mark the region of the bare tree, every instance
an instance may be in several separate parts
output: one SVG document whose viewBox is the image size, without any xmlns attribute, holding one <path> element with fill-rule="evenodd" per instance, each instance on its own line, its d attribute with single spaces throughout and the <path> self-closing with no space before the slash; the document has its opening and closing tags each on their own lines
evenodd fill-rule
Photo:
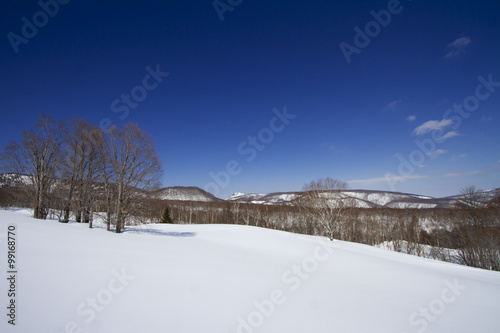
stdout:
<svg viewBox="0 0 500 333">
<path fill-rule="evenodd" d="M 457 203 L 457 208 L 462 209 L 468 219 L 467 224 L 472 225 L 478 227 L 484 225 L 484 209 L 487 205 L 483 192 L 477 189 L 473 184 L 462 189 L 461 192 L 462 195 Z"/>
<path fill-rule="evenodd" d="M 48 213 L 49 201 L 49 194 L 52 186 L 55 182 L 63 159 L 62 149 L 63 139 L 66 130 L 63 122 L 56 123 L 51 117 L 41 114 L 33 129 L 23 131 L 21 142 L 11 142 L 5 147 L 5 151 L 1 154 L 1 158 L 4 169 L 8 172 L 25 175 L 29 178 L 29 190 L 30 199 L 34 212 L 34 218 L 45 219 Z"/>
<path fill-rule="evenodd" d="M 88 123 L 84 119 L 77 118 L 69 123 L 69 128 L 64 139 L 64 163 L 62 163 L 60 173 L 61 174 L 57 189 L 53 195 L 59 204 L 61 212 L 58 219 L 62 222 L 68 222 L 70 217 L 70 211 L 73 210 L 77 222 L 91 222 L 91 216 L 90 212 L 93 210 L 93 203 L 95 196 L 94 190 L 97 184 L 98 163 L 100 150 L 97 148 L 102 145 L 103 137 L 103 133 L 101 129 Z"/>
<path fill-rule="evenodd" d="M 100 151 L 99 147 L 103 144 L 104 137 L 104 133 L 99 127 L 90 125 L 87 124 L 86 128 L 84 129 L 82 142 L 84 147 L 82 151 L 85 162 L 84 167 L 81 171 L 79 187 L 81 209 L 83 222 L 89 223 L 89 227 L 92 228 L 94 202 L 96 198 L 96 194 L 99 187 L 98 180 L 99 174 Z"/>
<path fill-rule="evenodd" d="M 454 234 L 454 244 L 458 249 L 458 254 L 463 264 L 470 266 L 494 270 L 500 270 L 500 229 L 498 225 L 498 216 L 495 211 L 488 207 L 484 199 L 482 192 L 478 190 L 472 185 L 463 189 L 461 199 L 457 205 L 458 211 L 455 219 Z"/>
<path fill-rule="evenodd" d="M 108 231 L 110 231 L 115 217 L 114 210 L 114 202 L 116 202 L 116 185 L 115 180 L 116 180 L 111 161 L 112 152 L 110 140 L 108 136 L 103 136 L 101 145 L 98 146 L 98 159 L 97 163 L 98 175 L 98 181 L 102 187 L 102 192 L 101 201 L 104 202 L 105 210 L 105 214 L 104 218 L 106 222 Z"/>
<path fill-rule="evenodd" d="M 83 119 L 76 119 L 70 122 L 70 125 L 64 140 L 65 145 L 65 159 L 61 169 L 62 173 L 61 177 L 63 182 L 61 187 L 65 187 L 64 198 L 63 217 L 62 215 L 61 222 L 68 222 L 70 217 L 70 210 L 74 199 L 74 195 L 80 181 L 81 170 L 85 168 L 85 150 L 86 146 L 84 142 L 84 138 L 83 133 L 88 124 Z M 78 219 L 79 215 L 80 214 L 76 214 Z"/>
<path fill-rule="evenodd" d="M 350 220 L 350 211 L 354 204 L 354 200 L 345 193 L 348 188 L 347 183 L 329 178 L 324 178 L 309 183 L 303 186 L 304 196 L 297 201 L 307 212 L 309 218 L 313 218 L 322 226 L 324 233 L 330 240 L 337 239 L 342 239 L 346 223 Z"/>
<path fill-rule="evenodd" d="M 162 169 L 160 161 L 150 136 L 138 128 L 137 124 L 131 123 L 127 123 L 123 129 L 114 126 L 110 128 L 109 135 L 109 145 L 110 153 L 109 160 L 116 184 L 116 203 L 115 207 L 116 217 L 116 232 L 120 234 L 125 225 L 125 218 L 128 212 L 132 210 L 132 204 L 139 198 L 140 194 L 137 190 L 149 190 L 157 186 L 161 177 Z"/>
</svg>

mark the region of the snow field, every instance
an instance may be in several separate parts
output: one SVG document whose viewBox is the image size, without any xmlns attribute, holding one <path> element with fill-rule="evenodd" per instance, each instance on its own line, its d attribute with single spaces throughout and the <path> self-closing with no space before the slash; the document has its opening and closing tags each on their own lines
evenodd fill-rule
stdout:
<svg viewBox="0 0 500 333">
<path fill-rule="evenodd" d="M 235 225 L 153 225 L 130 227 L 122 234 L 114 234 L 101 229 L 91 229 L 85 224 L 33 220 L 27 211 L 0 211 L 0 253 L 5 253 L 6 225 L 15 224 L 18 232 L 17 252 L 19 265 L 16 326 L 8 325 L 5 313 L 0 324 L 0 332 L 93 332 L 283 332 L 497 332 L 500 327 L 496 317 L 500 303 L 500 274 L 411 256 L 363 245 L 252 227 Z M 0 301 L 6 305 L 7 280 L 3 278 L 0 287 Z M 0 257 L 1 272 L 6 272 L 6 254 Z"/>
</svg>

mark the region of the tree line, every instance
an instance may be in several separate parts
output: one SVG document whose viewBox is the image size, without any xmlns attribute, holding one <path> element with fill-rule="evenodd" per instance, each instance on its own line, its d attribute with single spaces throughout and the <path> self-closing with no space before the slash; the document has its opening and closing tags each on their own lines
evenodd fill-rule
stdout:
<svg viewBox="0 0 500 333">
<path fill-rule="evenodd" d="M 296 203 L 306 211 L 309 219 L 316 222 L 323 234 L 331 239 L 339 239 L 370 244 L 374 239 L 376 245 L 385 242 L 394 250 L 485 269 L 500 271 L 500 195 L 488 200 L 474 185 L 464 188 L 454 207 L 447 209 L 430 209 L 431 215 L 424 218 L 422 209 L 384 210 L 382 214 L 365 214 L 371 210 L 362 210 L 354 208 L 354 199 L 346 191 L 348 183 L 327 178 L 317 180 L 305 185 L 303 189 L 305 195 Z"/>
<path fill-rule="evenodd" d="M 91 228 L 94 215 L 101 214 L 108 229 L 120 233 L 127 223 L 189 223 L 198 224 L 215 223 L 248 225 L 312 235 L 325 236 L 329 238 L 372 245 L 382 245 L 401 252 L 492 270 L 500 270 L 500 196 L 487 201 L 474 186 L 465 188 L 455 207 L 436 209 L 355 208 L 355 198 L 348 196 L 347 183 L 329 178 L 316 180 L 304 185 L 303 190 L 291 204 L 267 205 L 225 201 L 213 202 L 175 201 L 155 199 L 150 191 L 158 188 L 162 170 L 161 163 L 150 136 L 131 122 L 121 128 L 114 126 L 107 132 L 78 118 L 67 122 L 56 122 L 48 115 L 41 115 L 33 128 L 22 132 L 22 139 L 8 144 L 0 156 L 2 171 L 18 178 L 9 180 L 15 184 L 7 193 L 0 188 L 0 204 L 32 207 L 34 218 L 45 219 L 50 212 L 62 222 L 68 222 L 73 215 L 77 222 L 87 222 Z"/>
<path fill-rule="evenodd" d="M 143 196 L 141 191 L 158 188 L 162 172 L 162 165 L 151 137 L 134 123 L 128 123 L 122 127 L 112 126 L 105 132 L 100 128 L 78 117 L 70 121 L 56 121 L 49 115 L 41 114 L 33 128 L 22 131 L 21 141 L 13 141 L 7 144 L 0 156 L 2 172 L 18 177 L 17 182 L 25 186 L 17 187 L 16 192 L 22 201 L 33 208 L 33 218 L 46 219 L 50 209 L 56 212 L 60 222 L 68 222 L 72 212 L 77 222 L 86 222 L 92 227 L 93 212 L 105 212 L 104 217 L 109 231 L 113 225 L 117 234 L 123 230 L 127 218 L 142 205 Z"/>
<path fill-rule="evenodd" d="M 391 208 L 355 208 L 355 198 L 349 196 L 346 182 L 326 178 L 313 181 L 305 185 L 301 194 L 291 204 L 271 205 L 237 202 L 206 202 L 151 200 L 148 205 L 147 220 L 161 223 L 165 207 L 169 206 L 169 213 L 174 223 L 200 224 L 217 223 L 247 225 L 311 235 L 324 236 L 328 238 L 384 247 L 399 252 L 491 270 L 500 271 L 500 196 L 488 200 L 473 186 L 463 189 L 461 196 L 454 207 L 442 208 L 415 208 L 411 209 Z"/>
</svg>

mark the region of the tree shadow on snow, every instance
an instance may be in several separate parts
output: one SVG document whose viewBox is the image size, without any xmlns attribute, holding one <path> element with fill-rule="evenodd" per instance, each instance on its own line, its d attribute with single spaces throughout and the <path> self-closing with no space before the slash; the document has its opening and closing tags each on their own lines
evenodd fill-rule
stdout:
<svg viewBox="0 0 500 333">
<path fill-rule="evenodd" d="M 170 232 L 152 228 L 143 228 L 145 229 L 137 230 L 125 230 L 122 232 L 131 233 L 142 233 L 156 235 L 160 236 L 179 237 L 192 237 L 196 236 L 196 232 Z"/>
</svg>

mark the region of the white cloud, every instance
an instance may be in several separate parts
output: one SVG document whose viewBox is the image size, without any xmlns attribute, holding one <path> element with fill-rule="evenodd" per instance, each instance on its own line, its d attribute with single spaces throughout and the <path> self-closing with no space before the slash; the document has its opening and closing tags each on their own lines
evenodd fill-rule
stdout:
<svg viewBox="0 0 500 333">
<path fill-rule="evenodd" d="M 411 115 L 407 117 L 407 121 L 412 122 L 415 120 L 416 120 L 416 116 L 415 115 Z"/>
<path fill-rule="evenodd" d="M 432 153 L 428 153 L 427 155 L 432 158 L 435 158 L 439 156 L 448 152 L 449 151 L 441 149 L 437 149 Z"/>
<path fill-rule="evenodd" d="M 415 129 L 413 133 L 417 135 L 422 135 L 434 130 L 440 130 L 444 128 L 453 124 L 453 121 L 449 119 L 442 119 L 441 121 L 433 120 L 428 121 L 424 123 L 416 128 Z"/>
<path fill-rule="evenodd" d="M 336 148 L 336 147 L 333 143 L 325 142 L 320 146 L 325 147 L 327 148 L 325 149 L 331 150 L 335 150 Z"/>
<path fill-rule="evenodd" d="M 473 171 L 463 172 L 449 173 L 442 176 L 446 177 L 461 177 L 471 175 L 484 173 L 484 171 L 480 170 L 477 170 Z"/>
<path fill-rule="evenodd" d="M 453 155 L 451 159 L 454 160 L 467 158 L 466 157 L 469 155 L 465 154 L 461 154 L 457 156 L 455 155 Z"/>
<path fill-rule="evenodd" d="M 385 111 L 394 110 L 398 104 L 399 104 L 403 101 L 400 99 L 396 100 L 395 100 L 386 105 L 383 109 Z"/>
<path fill-rule="evenodd" d="M 449 44 L 448 43 L 448 47 L 455 48 L 459 48 L 467 46 L 471 41 L 472 40 L 468 37 L 462 37 L 455 40 L 455 41 Z"/>
<path fill-rule="evenodd" d="M 447 47 L 450 51 L 445 55 L 445 58 L 454 58 L 464 53 L 465 53 L 465 47 L 471 43 L 471 39 L 468 37 L 462 37 L 457 39 L 451 43 L 448 44 Z"/>
<path fill-rule="evenodd" d="M 437 140 L 442 141 L 443 141 L 449 138 L 455 137 L 456 136 L 460 136 L 460 134 L 456 131 L 450 131 L 448 132 L 444 135 L 442 136 Z"/>
</svg>

